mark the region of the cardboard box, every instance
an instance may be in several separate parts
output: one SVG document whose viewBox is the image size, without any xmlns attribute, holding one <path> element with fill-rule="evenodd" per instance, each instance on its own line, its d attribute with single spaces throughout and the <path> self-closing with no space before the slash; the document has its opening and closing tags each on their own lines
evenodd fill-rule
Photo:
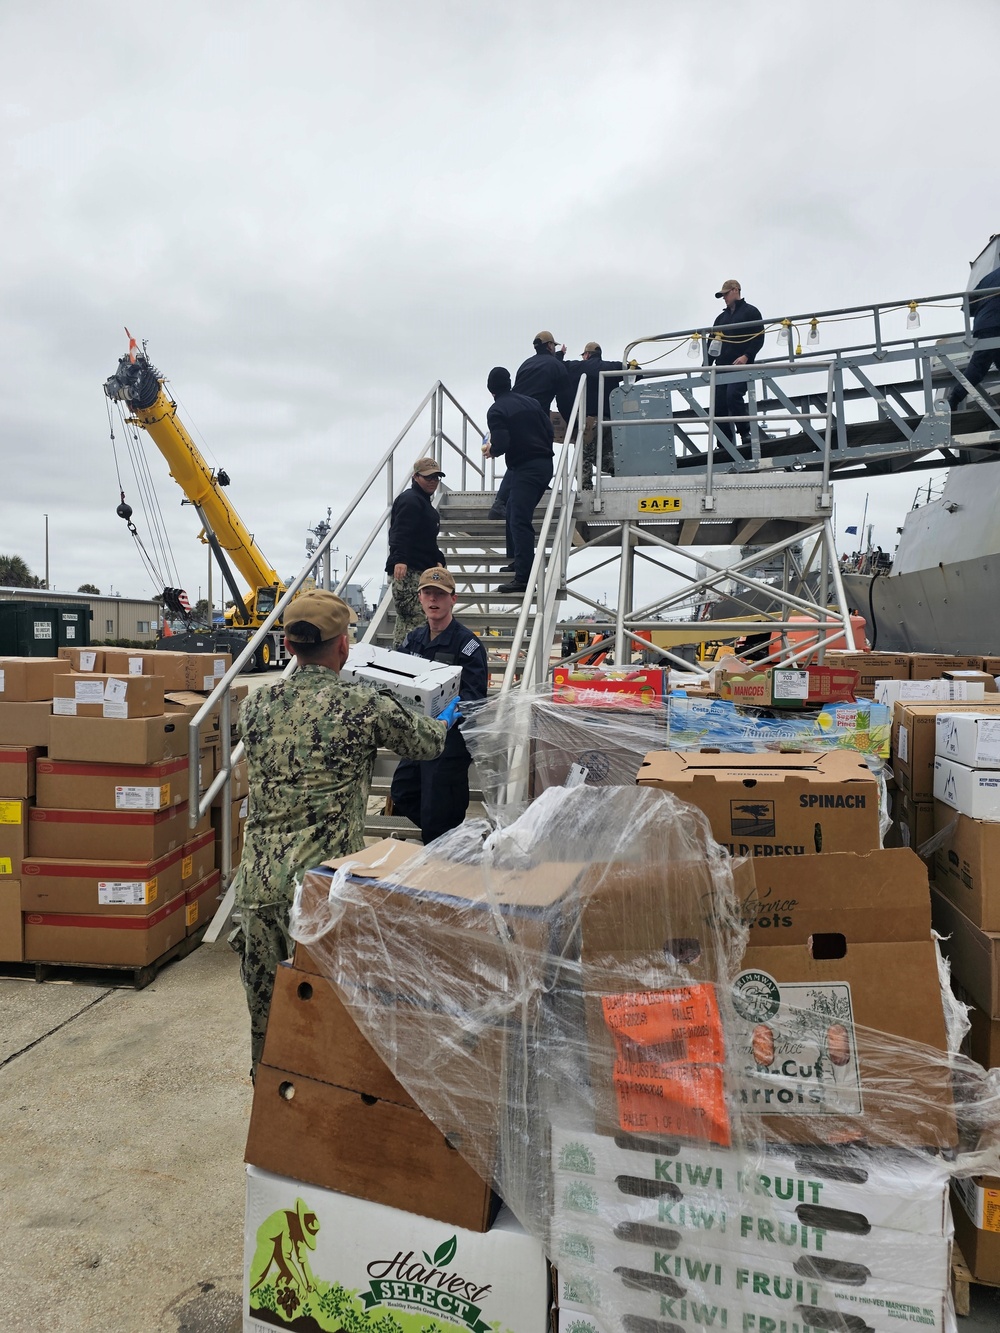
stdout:
<svg viewBox="0 0 1000 1333">
<path fill-rule="evenodd" d="M 934 765 L 934 798 L 974 819 L 991 820 L 1000 820 L 1000 770 L 972 768 L 948 759 L 937 756 Z"/>
<path fill-rule="evenodd" d="M 32 857 L 64 859 L 153 861 L 182 846 L 189 837 L 187 802 L 159 811 L 102 811 L 55 809 L 31 809 L 28 819 L 28 841 Z"/>
<path fill-rule="evenodd" d="M 186 801 L 188 793 L 188 763 L 186 758 L 177 758 L 150 765 L 100 764 L 51 759 L 40 759 L 38 767 L 38 791 L 36 803 L 39 808 L 90 810 L 162 810 Z"/>
<path fill-rule="evenodd" d="M 188 653 L 186 689 L 210 693 L 217 686 L 222 678 L 229 670 L 232 664 L 232 656 L 228 653 L 214 653 L 210 654 Z"/>
<path fill-rule="evenodd" d="M 1000 932 L 1000 823 L 975 820 L 956 812 L 951 806 L 937 801 L 934 806 L 934 831 L 946 834 L 934 857 L 934 877 L 936 889 L 956 905 L 971 922 L 982 930 Z"/>
<path fill-rule="evenodd" d="M 934 803 L 915 803 L 903 791 L 897 791 L 892 798 L 893 817 L 898 829 L 900 837 L 899 845 L 911 849 L 919 854 L 919 850 L 933 835 L 935 830 Z"/>
<path fill-rule="evenodd" d="M 1000 933 L 983 931 L 968 919 L 951 900 L 932 886 L 931 898 L 933 927 L 942 937 L 940 944 L 941 951 L 950 961 L 953 979 L 967 992 L 980 1010 L 993 1021 L 1000 1020 Z"/>
<path fill-rule="evenodd" d="M 105 662 L 105 650 L 101 648 L 79 648 L 63 646 L 57 650 L 57 656 L 70 664 L 71 669 L 75 672 L 102 672 L 106 671 Z"/>
<path fill-rule="evenodd" d="M 143 675 L 111 675 L 100 673 L 69 674 L 54 680 L 53 715 L 64 716 L 116 719 L 131 719 L 161 716 L 164 712 L 163 678 Z"/>
<path fill-rule="evenodd" d="M 627 707 L 631 701 L 646 708 L 660 703 L 669 692 L 667 669 L 650 667 L 635 670 L 590 668 L 577 666 L 556 666 L 553 670 L 553 702 L 561 704 L 581 704 L 588 708 L 602 707 L 601 695 L 607 697 L 608 706 L 620 708 Z"/>
<path fill-rule="evenodd" d="M 954 1212 L 956 1242 L 975 1280 L 1000 1285 L 1000 1177 L 986 1177 L 957 1179 L 954 1183 L 956 1205 Z"/>
<path fill-rule="evenodd" d="M 336 1333 L 340 1329 L 391 1328 L 401 1333 L 420 1333 L 430 1327 L 441 1333 L 467 1333 L 489 1329 L 511 1333 L 546 1333 L 550 1307 L 549 1269 L 541 1243 L 526 1234 L 506 1208 L 487 1233 L 445 1227 L 423 1216 L 283 1179 L 251 1166 L 247 1170 L 243 1327 L 246 1333 L 274 1333 L 275 1328 L 311 1328 L 317 1333 Z M 313 1291 L 308 1294 L 299 1274 L 279 1287 L 289 1294 L 277 1304 L 277 1275 L 269 1259 L 274 1251 L 274 1223 L 300 1218 L 306 1233 Z"/>
<path fill-rule="evenodd" d="M 4 799 L 0 801 L 0 877 L 20 879 L 22 861 L 27 851 L 28 841 L 28 823 L 31 805 L 30 800 Z"/>
<path fill-rule="evenodd" d="M 186 755 L 188 751 L 187 727 L 178 716 L 129 719 L 70 717 L 50 717 L 47 738 L 49 758 L 58 760 L 147 765 Z"/>
<path fill-rule="evenodd" d="M 185 889 L 203 880 L 215 867 L 214 842 L 214 833 L 211 828 L 206 831 L 191 838 L 184 844 L 181 866 L 182 885 Z"/>
<path fill-rule="evenodd" d="M 915 681 L 940 679 L 945 671 L 983 670 L 983 657 L 978 655 L 953 655 L 926 653 L 911 653 L 910 658 L 910 679 Z"/>
<path fill-rule="evenodd" d="M 50 701 L 15 703 L 0 702 L 0 743 L 7 746 L 47 748 L 49 741 L 52 705 Z"/>
<path fill-rule="evenodd" d="M 771 857 L 842 851 L 865 851 L 879 847 L 878 783 L 862 757 L 849 752 L 737 754 L 706 750 L 678 752 L 652 752 L 645 757 L 636 781 L 670 792 L 704 810 L 711 824 L 713 836 L 735 856 Z"/>
<path fill-rule="evenodd" d="M 209 924 L 215 915 L 222 897 L 220 871 L 214 870 L 201 880 L 184 890 L 187 934 L 191 935 Z"/>
<path fill-rule="evenodd" d="M 277 970 L 262 1060 L 271 1067 L 417 1109 L 416 1104 L 363 1035 L 331 984 L 321 976 L 284 962 Z"/>
<path fill-rule="evenodd" d="M 982 660 L 982 670 L 995 678 L 1000 674 L 1000 657 L 996 656 L 984 656 Z"/>
<path fill-rule="evenodd" d="M 986 671 L 958 670 L 943 672 L 942 678 L 946 680 L 956 680 L 983 684 L 984 694 L 998 693 L 995 675 Z"/>
<path fill-rule="evenodd" d="M 828 650 L 825 659 L 827 665 L 855 670 L 859 675 L 855 691 L 856 697 L 873 698 L 876 683 L 881 680 L 891 679 L 904 680 L 909 679 L 910 663 L 908 654 L 898 654 L 860 651 Z"/>
<path fill-rule="evenodd" d="M 936 715 L 936 756 L 951 759 L 969 767 L 992 769 L 1000 768 L 1000 716 L 977 712 L 961 713 L 944 712 Z"/>
<path fill-rule="evenodd" d="M 182 892 L 181 868 L 184 849 L 179 848 L 153 861 L 131 861 L 119 858 L 97 861 L 29 857 L 23 862 L 21 884 L 21 909 L 26 912 L 54 913 L 58 912 L 146 916 Z"/>
<path fill-rule="evenodd" d="M 260 1064 L 257 1068 L 245 1161 L 272 1172 L 377 1203 L 384 1203 L 474 1231 L 488 1230 L 492 1212 L 492 1192 L 422 1111 Z"/>
<path fill-rule="evenodd" d="M 984 688 L 979 681 L 970 683 L 954 680 L 931 679 L 927 680 L 908 681 L 892 680 L 878 682 L 875 687 L 875 700 L 890 705 L 900 702 L 960 702 L 981 701 L 984 696 Z"/>
<path fill-rule="evenodd" d="M 33 962 L 56 962 L 135 967 L 147 966 L 185 938 L 185 899 L 182 892 L 148 915 L 122 915 L 55 913 L 24 913 L 25 960 Z"/>
<path fill-rule="evenodd" d="M 0 745 L 0 799 L 25 799 L 34 796 L 36 791 L 36 763 L 40 747 L 17 747 Z"/>
<path fill-rule="evenodd" d="M 435 662 L 367 644 L 354 644 L 340 674 L 341 681 L 348 683 L 359 682 L 388 690 L 404 703 L 435 718 L 459 692 L 462 666 Z"/>
<path fill-rule="evenodd" d="M 162 678 L 165 690 L 182 690 L 187 689 L 189 653 L 139 649 L 106 649 L 104 671 L 113 675 L 148 675 Z"/>
<path fill-rule="evenodd" d="M 1000 1068 L 1000 1021 L 992 1019 L 979 1008 L 959 982 L 953 978 L 952 988 L 958 1000 L 967 1006 L 967 1014 L 970 1026 L 962 1045 L 962 1052 L 985 1069 Z"/>
<path fill-rule="evenodd" d="M 909 1153 L 870 1153 L 841 1146 L 828 1152 L 804 1151 L 783 1144 L 765 1152 L 724 1149 L 682 1140 L 645 1140 L 624 1134 L 613 1137 L 552 1124 L 551 1155 L 554 1188 L 558 1191 L 562 1180 L 599 1180 L 609 1185 L 625 1180 L 638 1192 L 637 1182 L 662 1183 L 669 1197 L 739 1199 L 750 1206 L 771 1204 L 777 1211 L 794 1212 L 801 1205 L 855 1214 L 855 1224 L 863 1218 L 867 1229 L 875 1228 L 945 1237 L 951 1234 L 949 1199 L 950 1173 L 939 1161 Z M 831 1214 L 829 1220 L 834 1230 L 837 1219 Z"/>
<path fill-rule="evenodd" d="M 750 667 L 743 671 L 720 671 L 718 679 L 718 690 L 721 698 L 739 704 L 796 709 L 807 708 L 826 703 L 852 701 L 855 697 L 858 675 L 853 669 L 837 666 L 808 665 L 794 668 L 768 668 L 763 670 Z"/>
<path fill-rule="evenodd" d="M 933 799 L 934 765 L 936 742 L 936 715 L 945 712 L 953 714 L 969 712 L 1000 716 L 1000 707 L 987 703 L 958 704 L 950 703 L 922 704 L 909 704 L 897 702 L 893 710 L 892 753 L 893 772 L 899 788 L 916 803 L 930 803 Z"/>
<path fill-rule="evenodd" d="M 564 785 L 574 764 L 585 770 L 587 786 L 632 786 L 636 772 L 648 750 L 665 747 L 667 743 L 667 712 L 662 708 L 572 707 L 556 706 L 546 700 L 531 704 L 531 723 L 529 792 L 533 798 L 549 787 Z"/>
<path fill-rule="evenodd" d="M 0 703 L 19 703 L 52 700 L 54 696 L 54 681 L 57 676 L 70 672 L 70 663 L 56 658 L 32 658 L 0 657 Z"/>
<path fill-rule="evenodd" d="M 246 759 L 242 759 L 232 767 L 230 785 L 230 799 L 235 803 L 242 804 L 249 794 L 248 767 Z M 213 801 L 212 805 L 220 809 L 225 797 L 225 788 L 222 788 Z M 241 818 L 245 819 L 248 812 L 248 803 L 247 808 L 242 811 Z"/>
<path fill-rule="evenodd" d="M 23 930 L 20 903 L 20 883 L 16 880 L 0 879 L 0 962 L 22 962 L 24 957 L 23 942 Z"/>
</svg>

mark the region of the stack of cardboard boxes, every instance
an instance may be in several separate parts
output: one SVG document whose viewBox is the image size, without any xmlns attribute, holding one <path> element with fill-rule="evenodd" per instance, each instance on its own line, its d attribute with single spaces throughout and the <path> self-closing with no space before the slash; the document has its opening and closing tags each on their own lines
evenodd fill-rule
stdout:
<svg viewBox="0 0 1000 1333">
<path fill-rule="evenodd" d="M 215 834 L 207 817 L 191 832 L 188 819 L 188 721 L 204 702 L 204 694 L 228 668 L 230 658 L 145 650 L 63 649 L 59 659 L 5 659 L 0 662 L 0 946 L 4 960 L 142 966 L 151 963 L 208 922 L 217 907 L 220 881 Z M 216 773 L 218 756 L 216 715 L 204 730 L 200 759 L 202 790 Z M 245 798 L 245 772 L 235 788 Z"/>
<path fill-rule="evenodd" d="M 466 1046 L 438 1060 L 437 1076 L 454 1091 L 455 1129 L 446 1132 L 432 1123 L 370 1045 L 322 972 L 325 959 L 297 945 L 294 959 L 278 969 L 261 1065 L 257 1067 L 246 1157 L 248 1165 L 244 1329 L 307 1327 L 323 1330 L 399 1328 L 417 1333 L 432 1319 L 436 1328 L 456 1331 L 492 1327 L 544 1330 L 550 1283 L 544 1251 L 499 1204 L 488 1183 L 493 1173 L 485 1158 L 479 1174 L 453 1146 L 477 1106 L 498 1098 L 504 1030 L 493 1022 L 470 1015 Z M 410 844 L 385 841 L 306 878 L 305 893 L 325 894 L 331 873 L 350 861 L 352 885 L 376 905 L 389 937 L 412 928 L 412 902 L 422 900 L 437 930 L 412 943 L 415 949 L 448 951 L 452 913 L 462 911 L 465 869 L 441 862 L 407 881 L 407 866 L 420 852 Z M 315 1219 L 311 1285 L 287 1276 L 271 1260 L 268 1240 L 277 1216 L 297 1210 Z M 558 866 L 534 881 L 535 906 L 546 915 L 579 873 L 579 866 Z M 406 1004 L 386 989 L 379 998 L 400 1042 L 407 1040 Z M 480 958 L 469 960 L 469 982 L 474 988 L 479 966 L 495 966 L 502 950 L 485 923 Z M 419 1007 L 409 1018 L 415 1035 L 432 1019 Z M 485 1069 L 495 1082 L 493 1097 L 477 1076 Z M 334 947 L 353 948 L 346 925 Z M 495 1136 L 484 1130 L 485 1154 L 495 1151 Z M 386 938 L 387 953 L 401 941 Z"/>
</svg>

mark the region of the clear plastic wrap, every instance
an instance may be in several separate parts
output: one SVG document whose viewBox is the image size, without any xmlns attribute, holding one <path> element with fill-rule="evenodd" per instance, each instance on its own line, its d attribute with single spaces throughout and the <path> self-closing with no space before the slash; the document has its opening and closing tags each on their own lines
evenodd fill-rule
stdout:
<svg viewBox="0 0 1000 1333">
<path fill-rule="evenodd" d="M 781 957 L 763 926 L 752 862 L 734 862 L 713 840 L 702 812 L 652 788 L 580 786 L 548 789 L 506 827 L 473 820 L 401 861 L 398 843 L 382 870 L 371 848 L 362 874 L 351 862 L 308 874 L 296 897 L 291 928 L 408 1094 L 542 1241 L 560 1272 L 559 1299 L 565 1317 L 614 1333 L 652 1333 L 706 1326 L 784 1333 L 815 1328 L 881 1333 L 913 1324 L 951 1329 L 949 1177 L 1000 1169 L 1000 1076 L 950 1052 L 930 925 L 922 926 L 917 858 L 905 850 L 874 853 L 859 875 L 884 864 L 903 905 L 877 919 L 867 914 L 868 893 L 859 884 L 849 924 L 824 926 L 822 901 L 814 909 L 819 926 Z M 827 948 L 836 928 L 847 932 L 845 949 Z"/>
</svg>

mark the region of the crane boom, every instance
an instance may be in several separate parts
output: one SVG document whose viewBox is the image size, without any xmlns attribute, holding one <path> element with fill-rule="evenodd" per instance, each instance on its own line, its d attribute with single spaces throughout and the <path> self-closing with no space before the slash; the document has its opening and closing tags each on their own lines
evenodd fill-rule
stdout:
<svg viewBox="0 0 1000 1333">
<path fill-rule="evenodd" d="M 285 589 L 284 583 L 259 549 L 223 489 L 218 478 L 206 463 L 177 414 L 177 406 L 165 389 L 163 378 L 142 352 L 121 357 L 116 372 L 105 382 L 105 392 L 110 399 L 124 403 L 130 411 L 130 420 L 147 432 L 167 461 L 171 475 L 198 511 L 209 532 L 227 557 L 248 582 L 250 590 L 244 600 L 251 626 L 261 625 Z"/>
</svg>

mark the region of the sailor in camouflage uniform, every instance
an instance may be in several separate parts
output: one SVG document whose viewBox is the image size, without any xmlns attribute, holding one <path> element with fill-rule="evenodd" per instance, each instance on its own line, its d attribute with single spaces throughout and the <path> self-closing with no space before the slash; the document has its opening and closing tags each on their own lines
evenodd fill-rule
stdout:
<svg viewBox="0 0 1000 1333">
<path fill-rule="evenodd" d="M 285 637 L 298 662 L 298 672 L 250 695 L 242 706 L 239 725 L 249 765 L 250 800 L 244 852 L 233 886 L 242 923 L 229 940 L 241 957 L 241 973 L 250 1012 L 253 1068 L 261 1057 L 276 967 L 293 952 L 287 924 L 296 880 L 323 861 L 362 850 L 366 808 L 378 747 L 384 746 L 411 760 L 431 760 L 443 752 L 448 725 L 410 710 L 387 692 L 341 681 L 338 674 L 348 655 L 349 606 L 331 593 L 315 590 L 298 597 L 289 609 Z"/>
</svg>

